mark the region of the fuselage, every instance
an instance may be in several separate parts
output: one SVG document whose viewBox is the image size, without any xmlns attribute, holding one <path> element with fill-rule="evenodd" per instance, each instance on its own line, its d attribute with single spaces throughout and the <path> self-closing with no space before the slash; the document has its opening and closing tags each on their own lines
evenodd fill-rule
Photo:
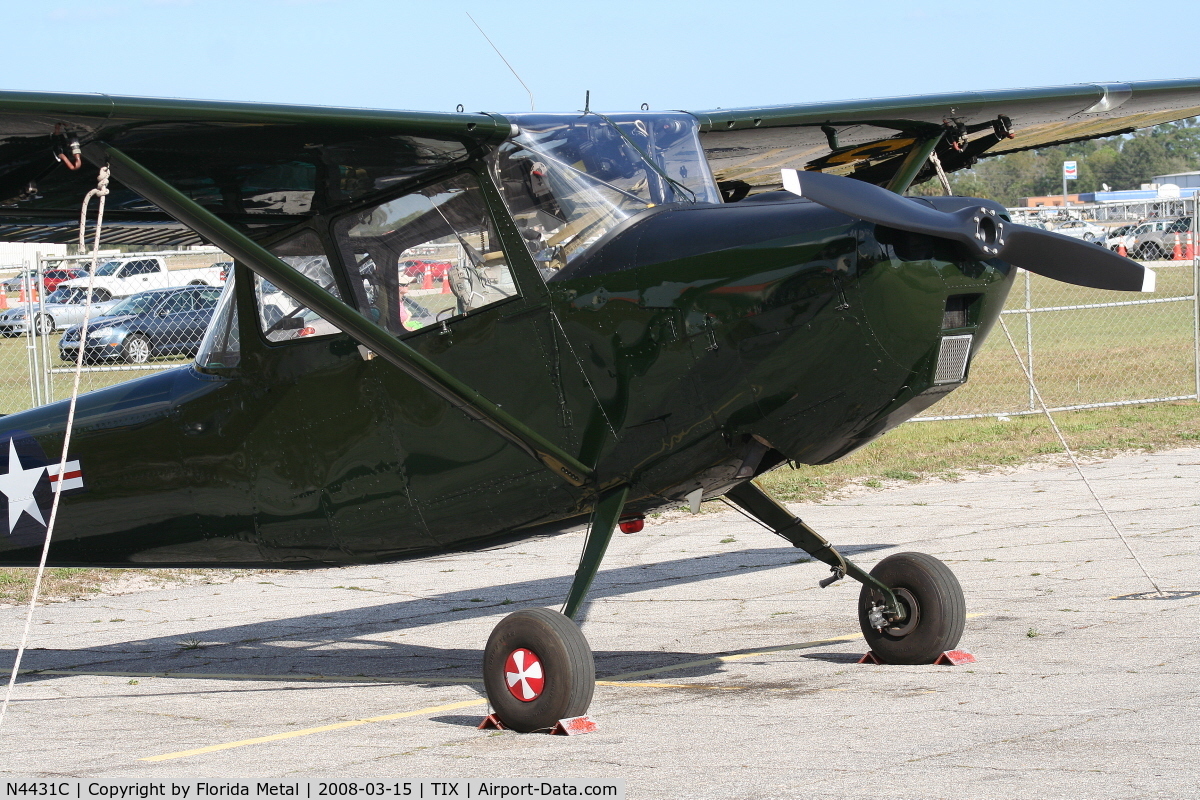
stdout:
<svg viewBox="0 0 1200 800">
<path fill-rule="evenodd" d="M 654 203 L 618 222 L 550 278 L 523 244 L 493 183 L 495 167 L 479 164 L 465 172 L 483 186 L 518 292 L 475 311 L 400 335 L 401 340 L 595 471 L 591 481 L 573 486 L 388 363 L 364 351 L 346 333 L 273 342 L 256 322 L 252 276 L 239 264 L 230 306 L 240 335 L 240 361 L 232 368 L 197 363 L 80 396 L 69 457 L 80 464 L 85 489 L 64 495 L 50 553 L 51 565 L 240 565 L 309 566 L 395 559 L 565 526 L 587 514 L 607 486 L 631 485 L 627 514 L 638 514 L 699 492 L 711 497 L 784 461 L 821 464 L 849 453 L 927 407 L 966 379 L 967 363 L 998 316 L 1013 278 L 1007 264 L 975 261 L 951 243 L 879 228 L 780 193 L 732 203 Z M 0 431 L 23 443 L 22 470 L 59 459 L 68 404 L 60 402 L 0 419 Z M 0 564 L 36 564 L 44 534 L 28 513 L 14 520 L 10 496 L 9 536 L 0 538 Z M 947 338 L 963 352 L 957 364 L 947 364 Z M 47 480 L 33 494 L 48 509 Z M 957 208 L 962 197 L 937 201 Z"/>
<path fill-rule="evenodd" d="M 996 317 L 1012 280 L 1005 266 L 956 260 L 952 248 L 930 241 L 925 259 L 905 260 L 864 225 L 808 203 L 784 201 L 659 210 L 619 231 L 540 299 L 519 298 L 456 322 L 448 335 L 431 328 L 408 342 L 596 468 L 599 484 L 628 479 L 634 488 L 629 511 L 645 511 L 702 489 L 711 494 L 786 460 L 820 464 L 850 452 L 929 405 L 960 382 L 934 384 L 941 338 L 971 334 L 976 349 Z M 188 366 L 81 396 L 70 457 L 81 462 L 88 491 L 64 498 L 50 560 L 56 564 L 302 564 L 388 559 L 455 546 L 574 518 L 589 511 L 590 491 L 569 486 L 377 358 L 367 361 L 346 335 L 270 346 L 243 333 L 243 365 L 236 375 Z M 50 455 L 61 446 L 65 401 L 3 418 L 4 431 L 30 433 Z M 0 555 L 5 564 L 36 561 L 36 547 L 7 547 Z M 967 297 L 962 316 L 946 314 L 950 297 Z"/>
</svg>

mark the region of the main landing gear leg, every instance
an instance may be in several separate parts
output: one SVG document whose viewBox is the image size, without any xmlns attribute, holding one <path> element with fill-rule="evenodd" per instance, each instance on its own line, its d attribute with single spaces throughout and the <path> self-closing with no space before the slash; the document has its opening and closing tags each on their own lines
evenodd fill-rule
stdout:
<svg viewBox="0 0 1200 800">
<path fill-rule="evenodd" d="M 859 618 L 864 637 L 873 652 L 885 663 L 912 664 L 933 663 L 942 652 L 954 649 L 962 634 L 965 622 L 965 599 L 960 585 L 951 571 L 939 560 L 923 553 L 900 553 L 884 558 L 869 574 L 843 556 L 823 537 L 751 482 L 747 481 L 727 492 L 726 497 L 780 536 L 831 567 L 832 576 L 819 582 L 823 588 L 847 575 L 863 584 L 859 600 Z"/>
<path fill-rule="evenodd" d="M 595 666 L 590 648 L 575 619 L 594 578 L 617 524 L 628 494 L 628 486 L 623 486 L 601 497 L 594 511 L 590 532 L 562 614 L 545 608 L 525 609 L 509 615 L 499 623 L 490 636 L 484 652 L 484 677 L 486 692 L 494 713 L 510 729 L 526 732 L 551 728 L 561 719 L 583 715 L 590 705 L 595 685 Z"/>
</svg>

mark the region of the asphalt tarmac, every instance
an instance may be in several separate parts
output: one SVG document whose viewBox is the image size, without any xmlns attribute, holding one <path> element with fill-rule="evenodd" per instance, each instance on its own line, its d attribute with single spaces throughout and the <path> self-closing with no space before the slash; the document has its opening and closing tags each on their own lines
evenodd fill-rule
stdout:
<svg viewBox="0 0 1200 800">
<path fill-rule="evenodd" d="M 964 586 L 970 616 L 961 646 L 979 659 L 968 666 L 868 666 L 854 663 L 864 651 L 855 612 L 858 585 L 848 579 L 819 590 L 827 570 L 733 511 L 654 522 L 638 534 L 616 536 L 593 589 L 584 629 L 595 651 L 600 682 L 590 713 L 600 730 L 576 738 L 475 730 L 486 709 L 478 679 L 482 645 L 500 617 L 523 606 L 560 606 L 582 545 L 582 532 L 402 564 L 249 575 L 232 583 L 168 588 L 52 605 L 38 610 L 22 677 L 0 736 L 0 780 L 82 778 L 124 783 L 196 778 L 268 780 L 624 780 L 629 798 L 1087 798 L 1200 797 L 1200 683 L 1197 678 L 1200 595 L 1200 449 L 1121 457 L 1084 468 L 1167 599 L 1159 599 L 1072 469 L 1056 467 L 880 490 L 795 510 L 864 567 L 894 552 L 919 550 L 948 561 Z M 0 664 L 7 672 L 23 624 L 24 608 L 0 608 Z"/>
</svg>

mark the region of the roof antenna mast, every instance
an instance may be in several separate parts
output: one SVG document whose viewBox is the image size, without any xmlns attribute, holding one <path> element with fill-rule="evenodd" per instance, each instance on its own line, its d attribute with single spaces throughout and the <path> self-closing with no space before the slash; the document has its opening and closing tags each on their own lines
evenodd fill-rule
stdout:
<svg viewBox="0 0 1200 800">
<path fill-rule="evenodd" d="M 468 12 L 464 12 L 492 47 L 529 95 L 531 111 L 536 111 L 534 97 L 532 92 L 507 60 L 479 24 Z"/>
</svg>

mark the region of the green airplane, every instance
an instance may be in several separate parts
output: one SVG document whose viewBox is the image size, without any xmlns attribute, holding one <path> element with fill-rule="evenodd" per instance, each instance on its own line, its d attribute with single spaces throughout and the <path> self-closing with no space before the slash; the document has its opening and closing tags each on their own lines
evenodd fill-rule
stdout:
<svg viewBox="0 0 1200 800">
<path fill-rule="evenodd" d="M 722 496 L 832 569 L 824 585 L 848 575 L 863 584 L 857 610 L 867 643 L 885 663 L 929 663 L 957 644 L 966 619 L 963 590 L 946 565 L 923 553 L 892 554 L 867 574 L 752 481 L 780 464 L 827 464 L 870 442 L 963 384 L 1020 268 L 1073 284 L 1126 291 L 1152 290 L 1154 273 L 1101 247 L 1012 223 L 1001 205 L 983 198 L 903 196 L 912 185 L 997 154 L 1119 133 L 1200 114 L 1200 80 L 1084 86 L 696 112 L 421 113 L 59 94 L 0 92 L 0 240 L 76 242 L 82 201 L 106 166 L 113 177 L 100 230 L 103 245 L 216 245 L 236 261 L 194 363 L 79 396 L 68 453 L 62 454 L 69 405 L 65 400 L 0 419 L 1 565 L 37 565 L 55 491 L 62 499 L 47 555 L 50 565 L 307 567 L 395 560 L 544 534 L 589 521 L 591 527 L 563 612 L 527 608 L 500 622 L 484 648 L 487 696 L 503 725 L 527 732 L 586 712 L 596 678 L 590 650 L 575 620 L 615 528 L 635 533 L 650 510 Z M 96 356 L 113 344 L 101 328 L 62 342 L 63 351 Z M 442 272 L 431 290 L 414 279 Z"/>
</svg>

